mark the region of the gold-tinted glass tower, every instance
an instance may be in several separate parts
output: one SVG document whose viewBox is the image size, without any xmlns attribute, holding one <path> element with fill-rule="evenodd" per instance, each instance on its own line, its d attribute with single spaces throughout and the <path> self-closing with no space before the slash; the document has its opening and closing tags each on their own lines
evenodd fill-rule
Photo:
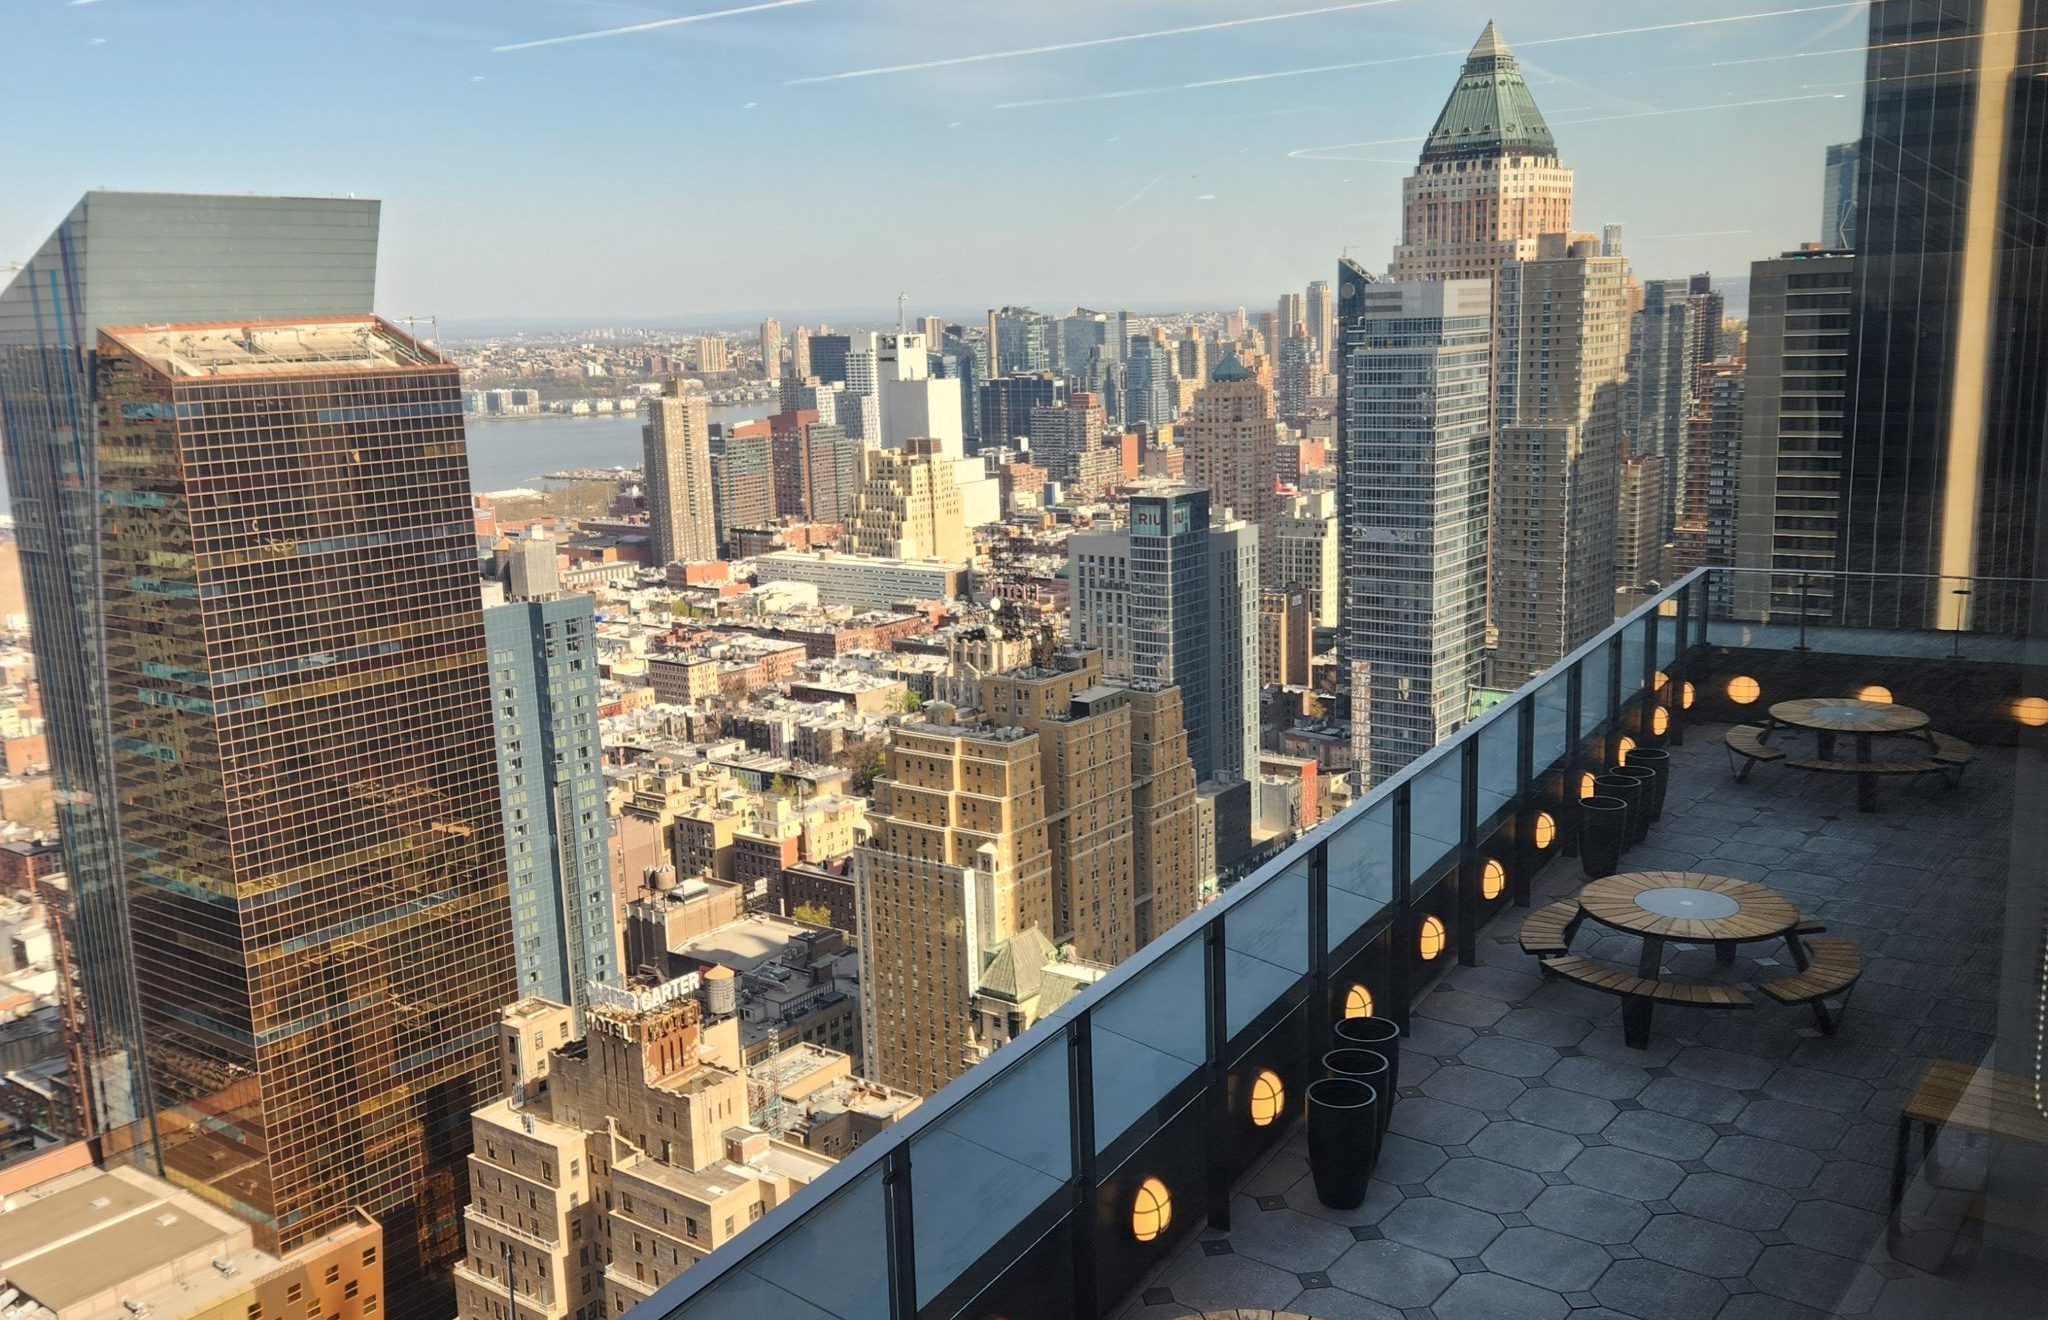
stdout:
<svg viewBox="0 0 2048 1320">
<path fill-rule="evenodd" d="M 460 1251 L 458 1208 L 470 1113 L 495 1083 L 494 1021 L 515 991 L 503 835 L 457 369 L 381 321 L 358 318 L 104 330 L 99 339 L 101 542 L 109 711 L 137 978 L 167 1175 L 253 1222 L 264 1247 L 287 1252 L 345 1222 L 358 1206 L 384 1224 L 389 1315 L 447 1315 L 453 1308 L 444 1266 Z"/>
</svg>

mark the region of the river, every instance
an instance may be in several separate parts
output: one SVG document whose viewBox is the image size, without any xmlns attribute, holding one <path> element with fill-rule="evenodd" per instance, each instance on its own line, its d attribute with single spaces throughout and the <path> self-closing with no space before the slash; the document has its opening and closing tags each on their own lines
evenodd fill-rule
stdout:
<svg viewBox="0 0 2048 1320">
<path fill-rule="evenodd" d="M 473 491 L 486 492 L 539 485 L 540 476 L 567 468 L 638 467 L 642 458 L 641 423 L 638 415 L 591 417 L 544 414 L 540 416 L 502 419 L 466 418 L 466 424 Z M 731 425 L 769 415 L 768 403 L 715 405 L 710 410 L 710 421 Z M 11 510 L 4 467 L 0 464 L 0 506 Z"/>
</svg>

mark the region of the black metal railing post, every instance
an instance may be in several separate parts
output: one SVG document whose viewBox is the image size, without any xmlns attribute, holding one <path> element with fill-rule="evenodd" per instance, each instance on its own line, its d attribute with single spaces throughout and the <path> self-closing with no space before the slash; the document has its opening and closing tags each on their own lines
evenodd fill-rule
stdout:
<svg viewBox="0 0 2048 1320">
<path fill-rule="evenodd" d="M 1657 640 L 1659 632 L 1659 619 L 1657 611 L 1653 609 L 1644 618 L 1642 693 L 1638 702 L 1638 719 L 1639 741 L 1646 742 L 1656 736 L 1654 723 L 1655 711 L 1662 702 L 1662 690 L 1657 686 L 1656 675 L 1660 670 L 1657 653 Z"/>
<path fill-rule="evenodd" d="M 1608 689 L 1607 714 L 1602 723 L 1603 760 L 1596 772 L 1603 773 L 1619 760 L 1619 739 L 1623 732 L 1626 722 L 1622 714 L 1622 681 L 1623 659 L 1622 635 L 1618 633 L 1608 641 L 1607 685 Z"/>
<path fill-rule="evenodd" d="M 1072 1166 L 1069 1229 L 1074 1313 L 1078 1318 L 1101 1314 L 1096 1239 L 1096 1149 L 1093 1108 L 1092 1041 L 1092 1012 L 1083 1010 L 1067 1028 L 1069 1061 L 1069 1116 Z"/>
<path fill-rule="evenodd" d="M 1480 862 L 1478 848 L 1478 814 L 1480 759 L 1480 737 L 1468 735 L 1460 747 L 1460 850 L 1456 876 L 1458 960 L 1461 966 L 1476 966 L 1476 937 L 1479 915 Z"/>
<path fill-rule="evenodd" d="M 916 1320 L 918 1309 L 915 1262 L 911 1164 L 909 1146 L 906 1142 L 893 1148 L 883 1157 L 882 1184 L 885 1203 L 885 1250 L 888 1268 L 890 1314 L 894 1320 Z"/>
<path fill-rule="evenodd" d="M 1205 1202 L 1209 1227 L 1223 1232 L 1230 1229 L 1231 1138 L 1228 1107 L 1228 1035 L 1225 915 L 1220 913 L 1203 929 L 1206 1044 L 1205 1126 L 1207 1134 Z"/>
<path fill-rule="evenodd" d="M 1517 745 L 1515 828 L 1511 883 L 1514 906 L 1526 908 L 1531 905 L 1531 873 L 1535 857 L 1531 842 L 1536 805 L 1532 800 L 1531 788 L 1534 782 L 1534 759 L 1536 700 L 1532 692 L 1516 707 Z"/>
<path fill-rule="evenodd" d="M 1582 661 L 1571 665 L 1566 674 L 1566 718 L 1563 777 L 1558 827 L 1563 856 L 1570 857 L 1578 856 L 1581 815 L 1576 805 L 1579 799 L 1579 784 L 1584 768 L 1584 755 L 1581 730 L 1583 707 L 1584 674 Z"/>
<path fill-rule="evenodd" d="M 1389 934 L 1389 974 L 1395 1006 L 1395 1019 L 1405 1034 L 1410 1026 L 1410 999 L 1412 982 L 1414 926 L 1411 908 L 1412 896 L 1411 781 L 1404 781 L 1395 788 L 1392 809 L 1392 872 L 1396 917 Z"/>
<path fill-rule="evenodd" d="M 1308 882 L 1311 1000 L 1313 1011 L 1305 1015 L 1309 1046 L 1312 1051 L 1322 1040 L 1329 1027 L 1329 992 L 1330 962 L 1328 846 L 1327 840 L 1316 846 L 1310 854 Z"/>
<path fill-rule="evenodd" d="M 1685 664 L 1691 616 L 1692 588 L 1688 585 L 1681 587 L 1675 599 L 1675 634 L 1674 657 L 1672 668 L 1671 725 L 1670 741 L 1674 745 L 1683 746 L 1687 711 L 1683 699 L 1684 685 L 1689 679 L 1690 666 Z"/>
</svg>

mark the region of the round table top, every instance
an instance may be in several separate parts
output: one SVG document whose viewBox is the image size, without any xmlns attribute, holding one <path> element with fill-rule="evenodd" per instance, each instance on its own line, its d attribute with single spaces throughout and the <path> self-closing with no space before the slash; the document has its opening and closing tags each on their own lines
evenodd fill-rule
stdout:
<svg viewBox="0 0 2048 1320">
<path fill-rule="evenodd" d="M 1781 937 L 1800 922 L 1798 911 L 1788 899 L 1763 886 L 1735 879 L 1698 873 L 1660 871 L 1618 874 L 1590 882 L 1580 891 L 1579 904 L 1590 918 L 1614 929 L 1683 942 L 1740 942 Z"/>
<path fill-rule="evenodd" d="M 1776 703 L 1770 709 L 1771 716 L 1781 723 L 1829 732 L 1852 733 L 1906 733 L 1925 728 L 1930 722 L 1929 716 L 1917 709 L 1897 704 L 1874 702 L 1845 697 L 1800 699 Z"/>
</svg>

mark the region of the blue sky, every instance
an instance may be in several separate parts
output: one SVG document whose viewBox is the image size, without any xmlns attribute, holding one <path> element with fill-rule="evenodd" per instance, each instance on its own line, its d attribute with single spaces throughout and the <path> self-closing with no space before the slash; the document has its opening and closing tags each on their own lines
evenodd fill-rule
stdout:
<svg viewBox="0 0 2048 1320">
<path fill-rule="evenodd" d="M 1817 236 L 1823 147 L 1857 136 L 1865 6 L 1814 0 L 654 0 L 1 0 L 13 127 L 0 141 L 0 261 L 25 257 L 85 188 L 344 194 L 384 199 L 383 313 L 649 321 L 886 306 L 904 289 L 915 313 L 1019 302 L 1145 307 L 1258 303 L 1329 272 L 1342 248 L 1381 266 L 1398 235 L 1400 183 L 1484 21 L 1498 18 L 1577 177 L 1576 226 L 1624 223 L 1638 275 L 1745 274 L 1748 262 Z M 510 50 L 498 48 L 694 16 L 704 19 Z"/>
</svg>

